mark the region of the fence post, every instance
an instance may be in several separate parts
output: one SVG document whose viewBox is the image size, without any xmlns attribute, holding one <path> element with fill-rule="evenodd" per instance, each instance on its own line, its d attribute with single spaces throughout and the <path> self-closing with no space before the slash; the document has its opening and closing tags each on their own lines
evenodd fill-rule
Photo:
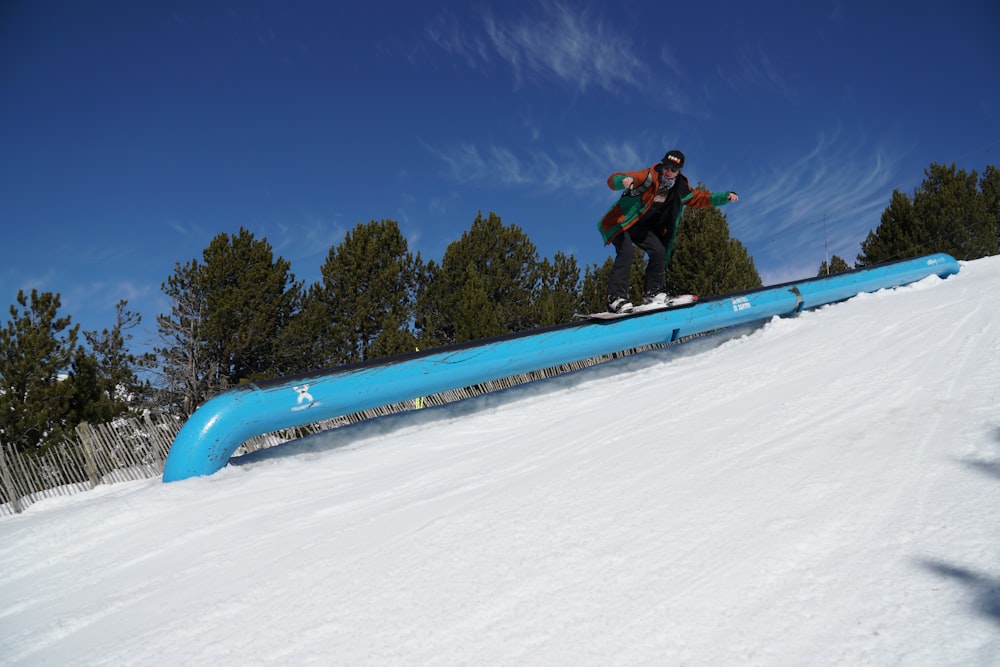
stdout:
<svg viewBox="0 0 1000 667">
<path fill-rule="evenodd" d="M 20 502 L 18 491 L 14 484 L 5 460 L 5 446 L 0 443 L 0 481 L 1 481 L 15 513 L 21 513 L 22 509 Z"/>
<path fill-rule="evenodd" d="M 96 465 L 94 459 L 94 440 L 92 430 L 87 422 L 81 422 L 75 429 L 81 443 L 85 461 L 86 468 L 92 489 L 100 483 L 100 478 L 97 473 Z"/>
</svg>

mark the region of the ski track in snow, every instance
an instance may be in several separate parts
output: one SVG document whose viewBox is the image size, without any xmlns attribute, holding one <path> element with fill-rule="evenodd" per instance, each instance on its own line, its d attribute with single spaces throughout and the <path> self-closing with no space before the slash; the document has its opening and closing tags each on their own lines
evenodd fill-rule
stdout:
<svg viewBox="0 0 1000 667">
<path fill-rule="evenodd" d="M 732 334 L 696 341 L 449 406 L 389 417 L 305 439 L 231 465 L 216 475 L 164 485 L 157 480 L 120 484 L 36 503 L 20 516 L 0 519 L 0 662 L 12 665 L 258 665 L 285 664 L 403 665 L 1000 665 L 1000 332 L 999 257 L 964 264 L 959 275 L 872 294 Z"/>
</svg>

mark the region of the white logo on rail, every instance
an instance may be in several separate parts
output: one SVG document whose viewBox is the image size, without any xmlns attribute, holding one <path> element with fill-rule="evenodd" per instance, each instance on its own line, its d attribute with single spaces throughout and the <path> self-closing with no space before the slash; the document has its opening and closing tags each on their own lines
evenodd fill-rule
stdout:
<svg viewBox="0 0 1000 667">
<path fill-rule="evenodd" d="M 739 297 L 731 299 L 731 301 L 734 312 L 739 312 L 751 308 L 751 304 L 747 297 Z"/>
<path fill-rule="evenodd" d="M 293 389 L 298 393 L 297 406 L 291 410 L 295 411 L 306 409 L 315 404 L 315 400 L 309 391 L 310 384 L 304 384 L 306 385 L 294 386 Z"/>
</svg>

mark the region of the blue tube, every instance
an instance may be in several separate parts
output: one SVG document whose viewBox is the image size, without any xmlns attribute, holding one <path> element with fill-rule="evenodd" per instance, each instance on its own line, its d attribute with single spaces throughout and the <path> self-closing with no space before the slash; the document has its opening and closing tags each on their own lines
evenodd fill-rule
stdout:
<svg viewBox="0 0 1000 667">
<path fill-rule="evenodd" d="M 803 310 L 847 299 L 863 292 L 872 292 L 918 281 L 933 275 L 945 277 L 959 272 L 959 264 L 952 256 L 944 254 L 937 254 L 919 258 L 877 265 L 843 273 L 820 277 L 798 283 L 799 289 L 803 296 Z"/>
<path fill-rule="evenodd" d="M 615 320 L 573 322 L 511 335 L 466 343 L 241 386 L 213 398 L 199 407 L 177 434 L 164 466 L 163 482 L 211 474 L 224 467 L 239 445 L 255 436 L 429 395 L 612 353 L 789 314 L 849 298 L 859 293 L 902 285 L 933 275 L 944 277 L 958 272 L 958 263 L 948 255 L 938 254 L 819 278 L 706 299 L 686 307 L 643 313 Z"/>
</svg>

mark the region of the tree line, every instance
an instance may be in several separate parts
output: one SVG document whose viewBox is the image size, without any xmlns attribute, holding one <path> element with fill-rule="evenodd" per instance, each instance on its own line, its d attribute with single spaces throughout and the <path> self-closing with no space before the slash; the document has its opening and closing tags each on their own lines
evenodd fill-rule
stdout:
<svg viewBox="0 0 1000 667">
<path fill-rule="evenodd" d="M 954 163 L 949 166 L 933 163 L 925 170 L 925 179 L 911 196 L 896 189 L 892 193 L 889 205 L 881 215 L 879 226 L 868 234 L 852 268 L 842 257 L 832 256 L 828 267 L 825 261 L 821 264 L 819 274 L 832 273 L 894 260 L 938 252 L 947 253 L 959 260 L 969 260 L 1000 254 L 1000 171 L 993 165 L 988 165 L 981 176 L 958 169 Z"/>
<path fill-rule="evenodd" d="M 330 247 L 318 281 L 308 286 L 296 280 L 287 261 L 274 257 L 270 245 L 244 229 L 233 235 L 220 234 L 204 252 L 202 260 L 179 265 L 163 287 L 172 304 L 171 312 L 156 318 L 162 346 L 154 350 L 159 378 L 158 406 L 188 415 L 203 401 L 237 384 L 524 331 L 570 321 L 580 313 L 603 309 L 612 260 L 581 268 L 573 256 L 558 252 L 551 258 L 543 258 L 526 233 L 516 225 L 505 225 L 497 214 L 478 214 L 462 237 L 448 245 L 440 261 L 426 260 L 411 251 L 395 220 L 358 223 L 338 246 Z M 691 215 L 683 256 L 679 239 L 676 266 L 689 266 L 687 273 L 673 271 L 675 285 L 684 290 L 705 294 L 760 286 L 760 278 L 745 248 L 730 236 L 726 218 L 716 210 Z M 633 268 L 633 291 L 640 295 L 644 267 L 638 261 Z M 698 265 L 715 262 L 719 270 L 707 273 Z"/>
<path fill-rule="evenodd" d="M 295 277 L 287 260 L 275 256 L 269 243 L 246 230 L 215 236 L 199 258 L 178 264 L 160 287 L 171 303 L 169 312 L 156 315 L 157 344 L 146 354 L 130 353 L 132 333 L 142 320 L 121 300 L 111 329 L 83 332 L 63 314 L 58 293 L 19 292 L 5 328 L 0 331 L 0 442 L 28 453 L 65 439 L 80 422 L 107 423 L 123 415 L 151 409 L 188 417 L 203 401 L 241 383 L 534 329 L 572 320 L 578 313 L 602 310 L 613 258 L 582 268 L 571 254 L 542 258 L 525 232 L 492 213 L 478 214 L 467 231 L 447 248 L 439 262 L 412 253 L 395 220 L 359 222 L 338 245 L 329 249 L 318 281 L 308 285 Z M 978 190 L 975 175 L 933 164 L 912 199 L 895 191 L 879 227 L 863 242 L 859 265 L 942 250 L 964 260 L 996 253 L 1000 230 L 998 171 L 988 166 Z M 711 295 L 756 288 L 762 284 L 752 259 L 740 241 L 731 237 L 725 215 L 717 209 L 686 209 L 666 281 L 669 292 Z M 640 299 L 645 259 L 638 255 L 632 269 L 632 298 Z"/>
</svg>

